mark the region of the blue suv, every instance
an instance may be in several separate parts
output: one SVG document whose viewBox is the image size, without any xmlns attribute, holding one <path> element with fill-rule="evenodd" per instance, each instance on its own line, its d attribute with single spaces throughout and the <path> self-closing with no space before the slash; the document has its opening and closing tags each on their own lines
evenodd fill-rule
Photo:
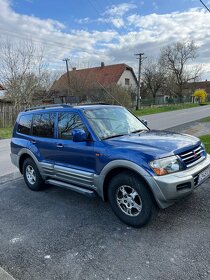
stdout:
<svg viewBox="0 0 210 280">
<path fill-rule="evenodd" d="M 95 105 L 69 106 L 64 104 L 31 108 L 19 114 L 16 121 L 11 142 L 11 159 L 23 175 L 27 185 L 31 190 L 38 191 L 46 184 L 54 185 L 67 188 L 89 196 L 97 194 L 104 200 L 109 202 L 114 212 L 124 223 L 136 227 L 140 227 L 146 224 L 150 219 L 155 207 L 165 208 L 172 204 L 179 199 L 189 194 L 210 176 L 210 157 L 206 152 L 204 147 L 198 138 L 187 135 L 162 131 L 152 131 L 141 121 L 124 107 L 109 105 Z"/>
</svg>

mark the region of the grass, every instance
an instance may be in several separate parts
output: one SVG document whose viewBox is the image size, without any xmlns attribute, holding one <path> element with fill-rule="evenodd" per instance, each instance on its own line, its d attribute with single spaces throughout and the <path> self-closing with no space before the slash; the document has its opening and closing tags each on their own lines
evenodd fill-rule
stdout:
<svg viewBox="0 0 210 280">
<path fill-rule="evenodd" d="M 205 146 L 207 153 L 209 153 L 210 155 L 210 135 L 204 135 L 199 137 L 201 141 L 202 141 Z"/>
<path fill-rule="evenodd" d="M 208 117 L 207 117 L 203 119 L 199 120 L 202 122 L 210 122 L 210 116 Z"/>
<path fill-rule="evenodd" d="M 12 134 L 12 127 L 8 127 L 6 128 L 0 128 L 0 139 L 4 139 L 11 138 Z"/>
<path fill-rule="evenodd" d="M 164 106 L 149 108 L 143 108 L 139 110 L 134 111 L 134 114 L 139 115 L 143 115 L 154 114 L 158 113 L 171 111 L 185 109 L 196 107 L 200 106 L 198 104 L 190 103 L 188 104 L 180 104 Z"/>
</svg>

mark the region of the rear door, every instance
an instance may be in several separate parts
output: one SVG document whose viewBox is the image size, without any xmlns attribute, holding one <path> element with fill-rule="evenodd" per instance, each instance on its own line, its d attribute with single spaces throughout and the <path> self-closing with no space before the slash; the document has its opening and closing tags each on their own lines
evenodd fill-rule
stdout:
<svg viewBox="0 0 210 280">
<path fill-rule="evenodd" d="M 30 142 L 30 149 L 36 156 L 38 160 L 39 161 L 44 173 L 44 175 L 49 176 L 55 175 L 54 174 L 54 151 L 56 147 L 55 128 L 55 121 L 56 113 L 54 112 L 40 112 L 42 113 L 37 113 L 33 114 L 32 129 L 32 134 Z"/>
</svg>

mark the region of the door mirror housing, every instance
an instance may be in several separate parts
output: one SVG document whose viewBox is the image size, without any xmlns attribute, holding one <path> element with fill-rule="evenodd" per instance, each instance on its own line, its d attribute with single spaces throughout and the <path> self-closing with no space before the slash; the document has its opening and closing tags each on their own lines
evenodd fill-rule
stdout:
<svg viewBox="0 0 210 280">
<path fill-rule="evenodd" d="M 88 140 L 88 137 L 86 133 L 83 129 L 73 129 L 72 132 L 73 141 L 76 142 L 84 142 Z"/>
<path fill-rule="evenodd" d="M 139 118 L 140 121 L 147 126 L 148 126 L 148 124 L 147 120 Z"/>
</svg>

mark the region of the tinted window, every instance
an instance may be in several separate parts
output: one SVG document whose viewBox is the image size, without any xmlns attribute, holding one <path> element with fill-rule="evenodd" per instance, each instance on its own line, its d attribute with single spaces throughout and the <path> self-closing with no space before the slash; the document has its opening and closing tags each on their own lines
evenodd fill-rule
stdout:
<svg viewBox="0 0 210 280">
<path fill-rule="evenodd" d="M 58 138 L 63 139 L 72 139 L 72 130 L 75 129 L 84 129 L 86 132 L 86 129 L 78 115 L 73 113 L 66 112 L 64 113 L 59 113 L 58 120 Z"/>
<path fill-rule="evenodd" d="M 17 130 L 18 132 L 23 134 L 30 135 L 31 128 L 32 118 L 32 114 L 28 115 L 30 114 L 25 115 L 21 116 L 19 122 Z"/>
<path fill-rule="evenodd" d="M 41 137 L 52 138 L 54 137 L 54 129 L 55 113 L 44 113 L 42 114 L 35 114 L 33 118 L 33 130 L 32 134 L 35 136 Z"/>
</svg>

